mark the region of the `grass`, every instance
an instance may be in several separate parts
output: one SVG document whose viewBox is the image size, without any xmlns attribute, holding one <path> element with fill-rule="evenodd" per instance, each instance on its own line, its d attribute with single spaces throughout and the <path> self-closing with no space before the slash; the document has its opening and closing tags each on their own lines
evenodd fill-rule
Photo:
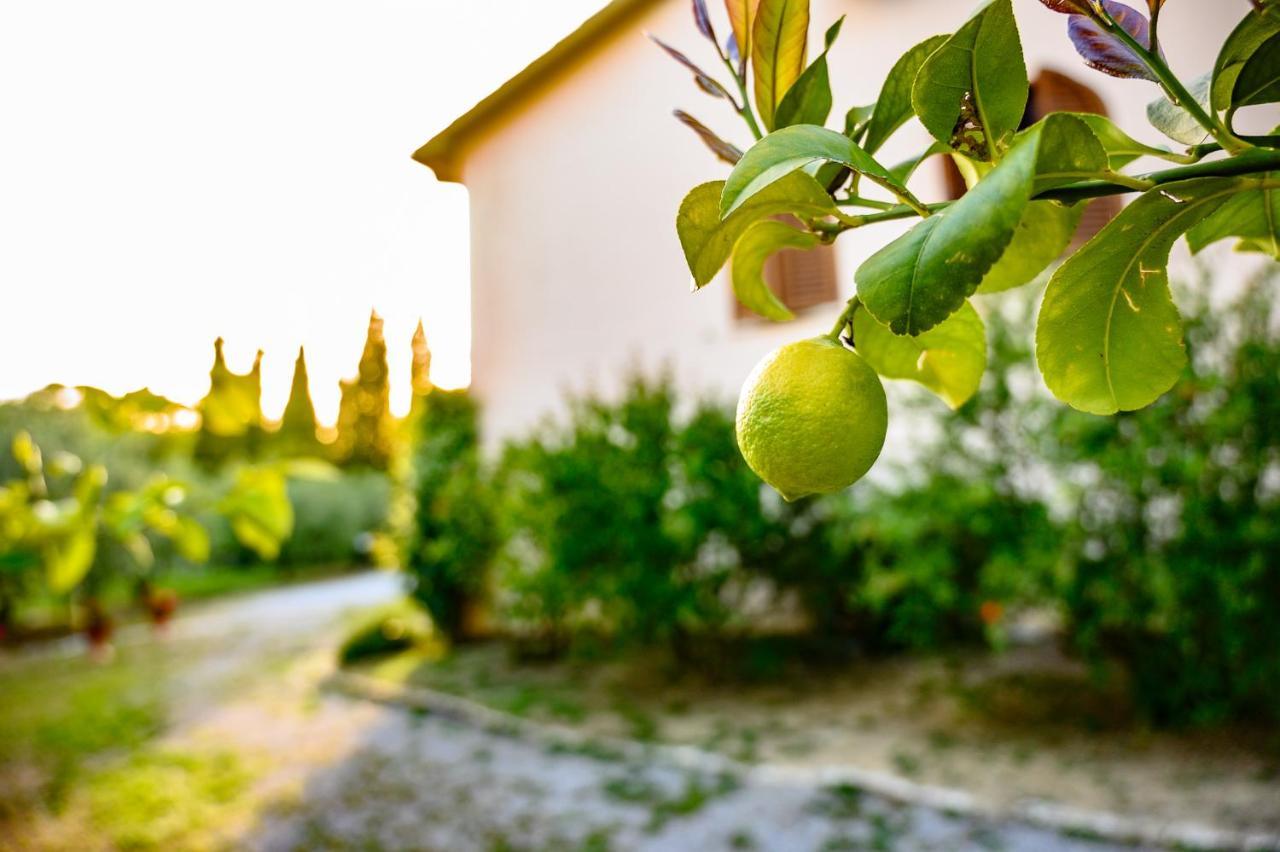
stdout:
<svg viewBox="0 0 1280 852">
<path fill-rule="evenodd" d="M 252 776 L 235 753 L 221 751 L 201 753 L 163 749 L 150 749 L 134 755 L 111 768 L 95 773 L 86 784 L 85 794 L 90 818 L 94 828 L 110 837 L 114 846 L 124 849 L 190 849 L 213 845 L 210 841 L 228 811 L 236 807 Z"/>
<path fill-rule="evenodd" d="M 213 565 L 158 574 L 154 581 L 157 587 L 172 589 L 182 603 L 187 603 L 252 592 L 294 583 L 340 576 L 352 570 L 350 566 L 321 565 L 286 568 L 276 565 L 255 564 L 242 566 Z M 44 634 L 61 627 L 65 632 L 71 612 L 66 597 L 42 593 L 21 601 L 16 615 L 18 624 L 25 629 L 36 629 Z M 104 605 L 122 621 L 136 620 L 143 617 L 137 606 L 134 585 L 122 578 L 115 578 L 98 594 Z"/>
<path fill-rule="evenodd" d="M 116 659 L 104 666 L 84 658 L 26 660 L 0 669 L 0 765 L 32 768 L 38 781 L 18 801 L 58 809 L 88 760 L 106 752 L 139 748 L 164 728 L 166 712 L 162 684 L 173 663 L 164 647 L 124 648 Z"/>
</svg>

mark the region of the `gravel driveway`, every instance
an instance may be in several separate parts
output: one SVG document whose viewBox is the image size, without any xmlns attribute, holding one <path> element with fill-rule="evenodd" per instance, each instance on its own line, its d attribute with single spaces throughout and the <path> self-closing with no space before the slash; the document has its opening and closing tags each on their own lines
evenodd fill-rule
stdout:
<svg viewBox="0 0 1280 852">
<path fill-rule="evenodd" d="M 176 686 L 177 724 L 165 741 L 175 747 L 232 749 L 258 768 L 247 818 L 221 838 L 234 847 L 267 850 L 356 849 L 435 850 L 575 849 L 664 850 L 761 849 L 765 850 L 912 849 L 1101 850 L 1116 847 L 1017 824 L 995 824 L 917 806 L 899 805 L 850 787 L 825 787 L 757 772 L 744 776 L 693 771 L 656 758 L 640 763 L 582 749 L 553 748 L 437 717 L 339 696 L 322 688 L 332 671 L 333 647 L 353 612 L 395 599 L 401 589 L 395 576 L 374 573 L 256 594 L 192 610 L 174 625 L 174 638 L 200 650 Z"/>
</svg>

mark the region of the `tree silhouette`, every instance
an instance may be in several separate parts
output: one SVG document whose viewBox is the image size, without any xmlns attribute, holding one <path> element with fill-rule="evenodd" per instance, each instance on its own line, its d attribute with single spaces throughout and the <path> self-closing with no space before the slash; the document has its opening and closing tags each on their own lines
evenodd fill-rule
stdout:
<svg viewBox="0 0 1280 852">
<path fill-rule="evenodd" d="M 258 350 L 252 370 L 246 374 L 234 374 L 226 364 L 222 337 L 214 342 L 215 358 L 210 373 L 210 390 L 197 406 L 201 416 L 201 423 L 194 452 L 195 459 L 207 467 L 215 467 L 237 457 L 252 458 L 257 456 L 262 437 L 261 388 L 261 365 L 263 353 Z"/>
<path fill-rule="evenodd" d="M 291 457 L 316 456 L 321 453 L 321 445 L 317 437 L 317 424 L 315 412 L 309 389 L 309 383 L 304 348 L 300 347 L 295 366 L 289 399 L 284 410 L 280 425 L 273 442 L 278 454 Z"/>
<path fill-rule="evenodd" d="M 387 470 L 393 450 L 393 426 L 389 404 L 389 372 L 382 318 L 372 311 L 366 341 L 359 365 L 358 375 L 352 379 L 340 381 L 341 397 L 334 454 L 337 463 L 349 466 L 366 466 L 381 470 Z"/>
</svg>

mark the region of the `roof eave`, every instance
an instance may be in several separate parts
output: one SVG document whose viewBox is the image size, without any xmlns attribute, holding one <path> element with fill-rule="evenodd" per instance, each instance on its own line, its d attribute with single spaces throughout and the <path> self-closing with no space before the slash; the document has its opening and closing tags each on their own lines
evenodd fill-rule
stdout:
<svg viewBox="0 0 1280 852">
<path fill-rule="evenodd" d="M 549 79 L 581 60 L 586 53 L 630 20 L 660 0 L 613 0 L 557 44 L 415 151 L 412 159 L 431 168 L 439 181 L 461 182 L 461 153 L 469 140 L 489 126 L 510 108 L 536 91 Z"/>
</svg>

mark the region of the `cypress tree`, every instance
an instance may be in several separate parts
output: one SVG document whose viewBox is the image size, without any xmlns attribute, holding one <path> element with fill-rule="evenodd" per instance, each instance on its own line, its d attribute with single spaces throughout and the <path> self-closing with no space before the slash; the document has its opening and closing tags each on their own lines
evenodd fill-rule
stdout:
<svg viewBox="0 0 1280 852">
<path fill-rule="evenodd" d="M 366 466 L 381 470 L 388 469 L 393 449 L 393 426 L 389 402 L 389 372 L 382 320 L 375 311 L 371 313 L 366 341 L 359 365 L 358 376 L 340 383 L 342 394 L 340 405 L 335 456 L 340 465 Z"/>
<path fill-rule="evenodd" d="M 412 389 L 411 418 L 415 418 L 420 410 L 422 402 L 432 390 L 433 386 L 430 376 L 431 354 L 426 338 L 423 324 L 420 318 L 412 340 L 411 385 Z"/>
<path fill-rule="evenodd" d="M 263 353 L 259 349 L 251 372 L 242 375 L 234 373 L 227 366 L 223 350 L 224 342 L 221 337 L 214 342 L 215 358 L 210 373 L 210 390 L 197 406 L 201 416 L 201 424 L 194 452 L 196 459 L 206 466 L 215 467 L 234 457 L 256 457 L 262 433 L 261 392 L 261 364 Z"/>
<path fill-rule="evenodd" d="M 317 436 L 317 423 L 313 402 L 311 398 L 304 349 L 300 347 L 295 364 L 290 394 L 274 442 L 277 452 L 284 456 L 315 456 L 320 454 L 321 446 Z"/>
</svg>

